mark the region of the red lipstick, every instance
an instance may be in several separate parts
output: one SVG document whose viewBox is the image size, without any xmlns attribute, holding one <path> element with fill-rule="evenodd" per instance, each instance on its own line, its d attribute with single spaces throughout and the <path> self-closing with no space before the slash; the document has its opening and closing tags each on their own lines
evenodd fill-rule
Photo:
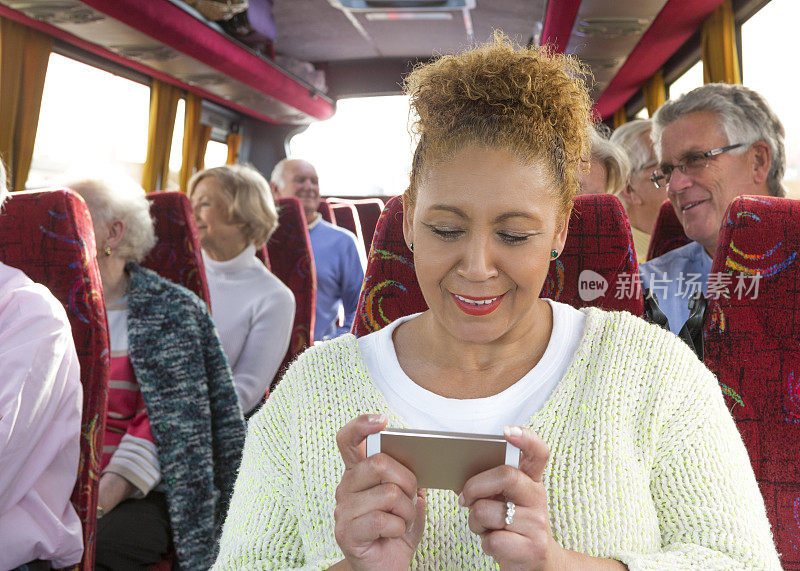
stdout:
<svg viewBox="0 0 800 571">
<path fill-rule="evenodd" d="M 460 309 L 467 314 L 473 316 L 484 316 L 494 311 L 500 304 L 506 294 L 494 297 L 473 297 L 458 295 L 451 293 L 453 300 Z M 488 303 L 484 303 L 488 300 L 493 300 Z M 475 303 L 477 302 L 485 302 L 483 303 Z"/>
</svg>

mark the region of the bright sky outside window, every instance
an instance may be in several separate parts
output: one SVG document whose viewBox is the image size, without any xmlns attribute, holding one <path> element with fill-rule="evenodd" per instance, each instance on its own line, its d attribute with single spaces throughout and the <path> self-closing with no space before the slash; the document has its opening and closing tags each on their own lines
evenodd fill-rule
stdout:
<svg viewBox="0 0 800 571">
<path fill-rule="evenodd" d="M 225 165 L 227 160 L 228 146 L 224 143 L 211 140 L 208 143 L 205 155 L 204 162 L 205 168 L 211 168 Z"/>
<path fill-rule="evenodd" d="M 786 132 L 786 149 L 787 167 L 784 182 L 791 198 L 800 198 L 800 108 L 797 103 L 796 81 L 791 79 L 796 73 L 795 67 L 785 65 L 780 61 L 796 53 L 796 29 L 800 13 L 800 3 L 796 0 L 773 0 L 742 25 L 742 68 L 744 84 L 764 96 L 783 124 Z"/>
<path fill-rule="evenodd" d="M 682 75 L 669 85 L 669 98 L 673 100 L 697 87 L 704 85 L 703 70 L 703 66 L 702 61 L 698 61 Z"/>
<path fill-rule="evenodd" d="M 185 121 L 185 99 L 181 98 L 178 102 L 171 146 L 169 162 L 169 169 L 176 173 L 180 171 L 182 160 L 183 144 L 183 140 Z"/>
<path fill-rule="evenodd" d="M 292 138 L 290 142 L 290 154 L 292 158 L 301 158 L 309 161 L 316 167 L 320 180 L 320 190 L 323 195 L 400 195 L 408 185 L 413 149 L 407 127 L 408 115 L 408 96 L 385 96 L 380 97 L 345 99 L 338 102 L 336 114 L 329 120 L 312 124 L 308 129 Z"/>
<path fill-rule="evenodd" d="M 28 189 L 55 184 L 64 178 L 64 173 L 89 173 L 117 168 L 128 174 L 137 180 L 141 178 L 141 167 L 145 160 L 149 109 L 149 87 L 54 53 L 50 57 L 45 82 L 31 169 L 27 184 Z"/>
</svg>

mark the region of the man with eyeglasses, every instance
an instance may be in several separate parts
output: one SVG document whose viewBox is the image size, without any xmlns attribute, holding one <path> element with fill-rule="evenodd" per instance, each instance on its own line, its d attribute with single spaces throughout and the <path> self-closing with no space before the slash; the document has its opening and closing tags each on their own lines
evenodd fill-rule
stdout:
<svg viewBox="0 0 800 571">
<path fill-rule="evenodd" d="M 726 210 L 732 200 L 739 195 L 764 195 L 783 196 L 785 191 L 781 183 L 785 170 L 784 127 L 761 95 L 741 85 L 707 84 L 663 105 L 654 115 L 651 135 L 659 162 L 651 178 L 656 187 L 665 189 L 686 234 L 692 242 L 640 266 L 643 287 L 655 292 L 661 309 L 667 315 L 671 332 L 678 333 L 689 316 L 689 300 L 693 292 L 686 284 L 691 280 L 706 293 L 709 274 Z"/>
</svg>

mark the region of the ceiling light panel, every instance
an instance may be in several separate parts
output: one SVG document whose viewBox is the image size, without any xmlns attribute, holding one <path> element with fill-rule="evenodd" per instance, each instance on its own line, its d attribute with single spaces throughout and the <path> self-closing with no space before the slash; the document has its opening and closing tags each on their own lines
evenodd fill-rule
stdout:
<svg viewBox="0 0 800 571">
<path fill-rule="evenodd" d="M 385 10 L 400 11 L 405 10 L 418 11 L 429 10 L 434 11 L 471 9 L 475 8 L 475 0 L 334 0 L 333 3 L 339 5 L 343 9 L 354 11 L 364 11 Z"/>
<path fill-rule="evenodd" d="M 368 21 L 384 21 L 407 20 L 453 20 L 453 14 L 448 12 L 415 12 L 393 11 L 386 11 L 384 12 L 368 12 L 364 14 Z"/>
</svg>

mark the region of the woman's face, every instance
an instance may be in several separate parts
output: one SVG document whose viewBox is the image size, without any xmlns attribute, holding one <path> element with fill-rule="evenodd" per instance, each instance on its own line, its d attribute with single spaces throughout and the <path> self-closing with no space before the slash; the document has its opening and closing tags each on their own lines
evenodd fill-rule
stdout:
<svg viewBox="0 0 800 571">
<path fill-rule="evenodd" d="M 228 206 L 224 198 L 218 182 L 214 177 L 208 176 L 200 181 L 195 187 L 191 197 L 191 201 L 198 228 L 201 245 L 208 250 L 216 250 L 225 249 L 225 245 L 246 240 L 240 224 L 230 222 L 228 212 Z"/>
<path fill-rule="evenodd" d="M 557 197 L 543 162 L 525 166 L 510 152 L 469 145 L 447 161 L 429 168 L 419 185 L 413 217 L 404 216 L 404 230 L 407 241 L 413 243 L 416 272 L 423 295 L 436 318 L 454 337 L 468 342 L 489 343 L 499 340 L 515 330 L 523 333 L 536 324 L 540 306 L 537 301 L 547 275 L 553 248 L 561 252 L 566 238 L 566 217 L 560 213 Z"/>
<path fill-rule="evenodd" d="M 592 157 L 589 165 L 579 167 L 578 177 L 580 186 L 578 193 L 582 195 L 587 194 L 602 194 L 606 193 L 607 179 L 607 170 L 603 162 Z"/>
</svg>

